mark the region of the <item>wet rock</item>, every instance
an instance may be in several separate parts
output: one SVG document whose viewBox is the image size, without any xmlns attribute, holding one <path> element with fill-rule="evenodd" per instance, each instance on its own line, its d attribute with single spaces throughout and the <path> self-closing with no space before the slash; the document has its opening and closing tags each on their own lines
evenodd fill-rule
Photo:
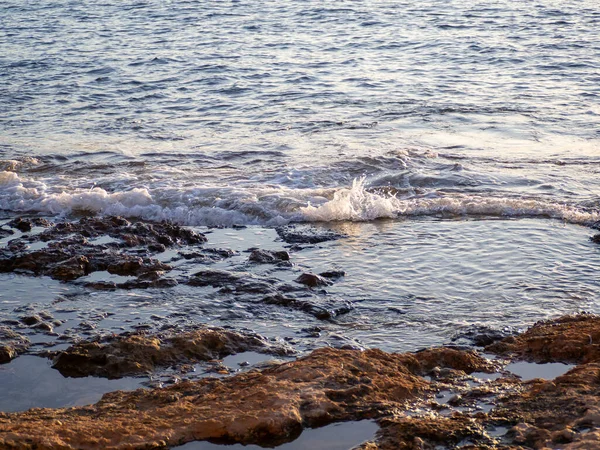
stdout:
<svg viewBox="0 0 600 450">
<path fill-rule="evenodd" d="M 379 422 L 380 428 L 377 442 L 372 442 L 361 445 L 359 449 L 370 450 L 412 450 L 441 448 L 453 448 L 462 441 L 468 440 L 479 445 L 472 447 L 460 447 L 464 448 L 475 448 L 480 449 L 495 448 L 495 441 L 489 438 L 481 424 L 466 416 L 440 417 L 431 417 L 425 417 L 384 419 Z"/>
<path fill-rule="evenodd" d="M 375 418 L 407 407 L 408 403 L 429 389 L 427 382 L 408 371 L 403 363 L 403 355 L 392 355 L 376 350 L 364 351 L 326 349 L 316 351 L 302 359 L 263 370 L 245 373 L 223 379 L 206 379 L 195 382 L 181 382 L 167 388 L 106 394 L 99 403 L 91 406 L 51 410 L 32 409 L 26 412 L 8 414 L 0 413 L 0 446 L 27 444 L 42 449 L 60 446 L 67 448 L 110 447 L 114 449 L 171 447 L 195 440 L 215 440 L 272 446 L 294 439 L 303 428 L 321 426 L 331 422 Z"/>
<path fill-rule="evenodd" d="M 37 315 L 32 315 L 28 316 L 24 316 L 20 318 L 20 322 L 26 325 L 31 326 L 41 323 L 42 321 L 41 317 Z"/>
<path fill-rule="evenodd" d="M 269 305 L 276 305 L 305 312 L 320 320 L 330 320 L 339 315 L 349 312 L 350 309 L 342 309 L 339 313 L 332 309 L 328 309 L 315 304 L 308 300 L 289 297 L 279 294 L 275 294 L 263 298 L 262 302 Z"/>
<path fill-rule="evenodd" d="M 51 223 L 45 219 L 41 218 L 34 218 L 30 219 L 20 218 L 16 218 L 8 223 L 7 225 L 13 228 L 15 228 L 23 232 L 27 232 L 31 231 L 34 226 L 46 227 L 51 226 Z"/>
<path fill-rule="evenodd" d="M 27 351 L 31 345 L 28 338 L 17 333 L 6 327 L 0 327 L 0 364 L 9 362 L 23 352 Z"/>
<path fill-rule="evenodd" d="M 249 261 L 260 264 L 274 264 L 282 262 L 290 261 L 290 254 L 286 251 L 274 251 L 259 249 L 255 249 L 250 253 L 249 257 Z"/>
<path fill-rule="evenodd" d="M 597 234 L 592 237 L 590 237 L 590 240 L 595 243 L 600 244 L 600 234 Z"/>
<path fill-rule="evenodd" d="M 600 316 L 589 314 L 582 314 L 573 316 L 566 316 L 552 320 L 539 322 L 517 337 L 509 337 L 488 346 L 484 349 L 488 352 L 541 363 L 550 362 L 583 363 L 600 361 Z"/>
<path fill-rule="evenodd" d="M 285 227 L 280 227 L 276 228 L 276 232 L 283 241 L 289 244 L 313 244 L 340 239 L 347 236 L 330 230 L 318 229 L 314 227 L 298 226 L 287 226 Z"/>
<path fill-rule="evenodd" d="M 345 277 L 346 274 L 345 271 L 337 270 L 330 270 L 332 271 L 328 271 L 322 272 L 318 275 L 324 278 L 331 279 L 335 280 L 340 278 Z"/>
<path fill-rule="evenodd" d="M 127 334 L 111 338 L 104 342 L 96 341 L 79 343 L 60 353 L 54 359 L 53 366 L 65 376 L 74 377 L 82 377 L 90 375 L 113 378 L 152 372 L 157 368 L 186 363 L 218 359 L 228 355 L 246 351 L 256 351 L 264 353 L 283 355 L 292 353 L 291 348 L 271 344 L 262 337 L 255 335 L 246 335 L 222 329 L 205 329 L 177 334 L 164 333 L 155 335 Z"/>
<path fill-rule="evenodd" d="M 58 280 L 67 281 L 74 280 L 88 274 L 89 272 L 89 261 L 87 257 L 78 255 L 56 264 L 52 268 L 49 273 L 51 277 Z"/>
<path fill-rule="evenodd" d="M 515 334 L 514 330 L 508 329 L 501 330 L 493 329 L 488 327 L 475 325 L 469 327 L 465 330 L 460 332 L 452 338 L 452 342 L 457 342 L 459 343 L 465 341 L 479 347 L 484 347 L 493 343 L 499 341 Z"/>
<path fill-rule="evenodd" d="M 296 282 L 307 286 L 312 288 L 316 287 L 327 286 L 331 284 L 330 281 L 318 275 L 310 273 L 304 273 L 294 280 Z"/>
<path fill-rule="evenodd" d="M 172 278 L 143 279 L 143 277 L 139 277 L 134 280 L 130 280 L 123 283 L 115 284 L 120 289 L 139 289 L 162 288 L 168 288 L 176 286 L 179 284 L 177 280 Z"/>
<path fill-rule="evenodd" d="M 202 270 L 196 273 L 189 279 L 187 284 L 194 286 L 211 286 L 217 288 L 221 288 L 221 292 L 241 294 L 245 293 L 254 294 L 263 294 L 272 293 L 277 280 L 270 279 L 256 276 L 247 272 L 233 272 L 222 270 Z"/>
</svg>

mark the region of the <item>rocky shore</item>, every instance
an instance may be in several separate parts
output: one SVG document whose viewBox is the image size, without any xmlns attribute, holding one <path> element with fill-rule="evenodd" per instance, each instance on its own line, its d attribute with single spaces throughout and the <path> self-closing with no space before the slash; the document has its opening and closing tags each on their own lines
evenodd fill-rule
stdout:
<svg viewBox="0 0 600 450">
<path fill-rule="evenodd" d="M 510 448 L 546 448 L 587 449 L 600 447 L 600 316 L 582 314 L 539 323 L 520 335 L 492 343 L 480 351 L 443 347 L 427 349 L 416 353 L 390 354 L 376 349 L 363 351 L 322 348 L 296 360 L 223 378 L 209 378 L 192 382 L 181 382 L 167 388 L 108 393 L 95 405 L 60 409 L 32 409 L 23 413 L 0 413 L 0 447 L 8 449 L 131 449 L 170 448 L 195 440 L 275 446 L 294 439 L 304 430 L 337 422 L 369 419 L 377 421 L 380 429 L 373 439 L 360 445 L 361 449 Z M 130 336 L 106 345 L 93 345 L 96 361 L 119 352 L 126 367 L 144 366 L 150 360 L 160 362 L 157 337 L 135 338 Z M 505 369 L 506 363 L 523 360 L 533 362 L 558 362 L 574 364 L 566 373 L 553 379 L 522 380 Z M 236 349 L 236 338 L 215 331 L 200 333 L 215 351 L 207 356 L 216 357 Z M 90 343 L 66 351 L 57 360 L 90 353 Z M 169 364 L 178 358 L 171 336 L 167 341 Z M 120 352 L 123 344 L 132 345 L 132 340 L 138 343 L 136 352 Z M 238 341 L 263 350 L 264 343 L 250 339 Z M 189 343 L 191 335 L 178 337 Z M 89 373 L 107 375 L 93 368 Z M 445 395 L 448 401 L 439 401 Z"/>
<path fill-rule="evenodd" d="M 353 340 L 338 339 L 339 345 L 299 351 L 293 338 L 269 339 L 251 330 L 209 326 L 187 318 L 188 313 L 176 311 L 168 318 L 153 314 L 145 324 L 116 319 L 112 329 L 96 329 L 96 324 L 112 316 L 112 310 L 82 310 L 60 305 L 69 301 L 65 294 L 52 302 L 52 313 L 33 304 L 13 309 L 14 316 L 2 320 L 0 327 L 0 364 L 5 364 L 23 354 L 46 358 L 65 377 L 169 377 L 168 386 L 149 382 L 141 390 L 108 392 L 96 404 L 66 408 L 34 408 L 23 412 L 0 413 L 0 449 L 167 449 L 195 441 L 249 444 L 272 447 L 295 440 L 305 430 L 342 422 L 375 421 L 379 432 L 355 444 L 358 449 L 533 448 L 587 449 L 600 447 L 600 317 L 589 314 L 570 315 L 538 323 L 522 333 L 474 327 L 457 336 L 449 346 L 429 348 L 413 353 L 389 353 L 376 349 L 365 350 Z M 256 307 L 280 308 L 308 317 L 320 324 L 299 330 L 309 339 L 318 339 L 325 323 L 335 324 L 352 310 L 352 304 L 327 292 L 347 275 L 338 267 L 314 272 L 294 265 L 294 253 L 321 243 L 344 238 L 344 234 L 307 227 L 277 228 L 278 242 L 273 248 L 232 249 L 208 246 L 204 233 L 165 223 L 131 222 L 119 217 L 85 218 L 72 222 L 53 222 L 40 218 L 19 218 L 1 225 L 0 271 L 21 277 L 46 277 L 80 289 L 79 296 L 150 290 L 173 291 L 176 285 L 230 299 L 230 306 L 240 299 Z M 236 369 L 226 365 L 223 358 L 250 353 L 278 359 L 255 365 L 243 361 Z M 520 374 L 517 367 L 524 367 L 535 375 Z M 202 373 L 189 376 L 200 364 Z"/>
</svg>

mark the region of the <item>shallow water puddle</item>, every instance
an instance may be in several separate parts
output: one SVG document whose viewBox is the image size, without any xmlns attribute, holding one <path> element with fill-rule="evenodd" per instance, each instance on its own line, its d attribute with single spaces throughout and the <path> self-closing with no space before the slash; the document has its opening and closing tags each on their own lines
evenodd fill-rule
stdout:
<svg viewBox="0 0 600 450">
<path fill-rule="evenodd" d="M 244 352 L 228 356 L 223 359 L 223 364 L 228 367 L 237 370 L 241 367 L 248 367 L 274 359 L 272 356 L 255 352 Z"/>
<path fill-rule="evenodd" d="M 114 380 L 93 377 L 75 378 L 65 378 L 58 371 L 51 368 L 50 361 L 35 356 L 25 355 L 17 358 L 8 364 L 0 365 L 0 385 L 5 393 L 11 394 L 0 396 L 0 411 L 11 412 L 23 411 L 33 407 L 40 407 L 53 408 L 88 405 L 99 401 L 103 394 L 118 390 L 133 390 L 141 387 L 142 378 L 125 378 Z"/>
<path fill-rule="evenodd" d="M 523 381 L 527 381 L 538 378 L 549 380 L 553 379 L 564 374 L 574 367 L 576 365 L 559 363 L 552 363 L 542 364 L 526 362 L 516 362 L 507 365 L 506 370 L 521 378 Z"/>
<path fill-rule="evenodd" d="M 321 428 L 304 430 L 300 436 L 295 440 L 276 447 L 279 450 L 303 450 L 307 449 L 316 450 L 347 450 L 355 447 L 366 441 L 371 440 L 374 436 L 378 429 L 378 425 L 372 421 L 358 421 L 354 422 L 335 423 Z M 239 444 L 229 445 L 221 445 L 203 441 L 198 441 L 185 444 L 186 445 L 176 447 L 177 450 L 263 450 L 263 447 L 256 445 L 243 445 Z"/>
</svg>

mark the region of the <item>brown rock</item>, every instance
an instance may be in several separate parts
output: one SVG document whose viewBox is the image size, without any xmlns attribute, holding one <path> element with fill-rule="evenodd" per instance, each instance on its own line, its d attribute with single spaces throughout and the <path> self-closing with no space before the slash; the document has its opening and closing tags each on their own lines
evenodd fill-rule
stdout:
<svg viewBox="0 0 600 450">
<path fill-rule="evenodd" d="M 303 284 L 307 286 L 312 288 L 316 287 L 327 286 L 331 284 L 331 282 L 324 278 L 318 275 L 310 273 L 304 273 L 294 280 L 298 283 Z"/>
<path fill-rule="evenodd" d="M 86 275 L 88 273 L 89 261 L 87 257 L 78 255 L 57 264 L 51 269 L 50 276 L 55 279 L 64 281 L 68 281 L 76 279 Z"/>
<path fill-rule="evenodd" d="M 5 327 L 0 327 L 0 364 L 9 362 L 21 353 L 25 352 L 30 346 L 30 342 L 28 338 L 17 333 Z"/>
<path fill-rule="evenodd" d="M 594 361 L 600 361 L 600 316 L 589 314 L 583 314 L 574 316 L 566 316 L 556 319 L 537 323 L 524 333 L 516 337 L 510 337 L 490 345 L 484 349 L 488 352 L 503 355 L 510 355 L 515 358 L 539 362 L 565 362 L 582 363 Z"/>
<path fill-rule="evenodd" d="M 265 339 L 255 335 L 245 335 L 222 329 L 211 329 L 207 328 L 175 335 L 171 334 L 154 335 L 126 334 L 112 338 L 106 342 L 83 342 L 72 346 L 55 357 L 53 367 L 61 372 L 64 376 L 75 377 L 83 377 L 91 375 L 112 378 L 151 372 L 157 368 L 169 366 L 173 364 L 206 361 L 245 351 L 255 351 L 282 355 L 291 353 L 291 349 L 271 345 Z"/>
<path fill-rule="evenodd" d="M 114 449 L 155 448 L 178 445 L 194 440 L 215 439 L 246 444 L 274 445 L 293 439 L 303 428 L 324 425 L 335 421 L 373 418 L 407 406 L 407 402 L 429 389 L 426 381 L 412 374 L 403 364 L 404 355 L 391 355 L 374 349 L 364 352 L 325 348 L 297 361 L 280 365 L 260 372 L 251 372 L 224 379 L 206 379 L 196 382 L 183 382 L 164 389 L 113 393 L 105 395 L 97 405 L 64 409 L 34 409 L 20 413 L 0 413 L 0 447 L 8 448 L 28 445 L 37 449 L 92 449 L 109 448 Z"/>
</svg>

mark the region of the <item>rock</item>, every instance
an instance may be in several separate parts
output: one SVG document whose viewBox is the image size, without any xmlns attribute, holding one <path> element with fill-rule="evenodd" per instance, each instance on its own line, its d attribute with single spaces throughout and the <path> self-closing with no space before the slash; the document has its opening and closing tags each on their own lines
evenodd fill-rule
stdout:
<svg viewBox="0 0 600 450">
<path fill-rule="evenodd" d="M 0 414 L 0 447 L 26 444 L 37 449 L 64 448 L 105 448 L 120 449 L 173 447 L 194 440 L 218 440 L 225 442 L 273 446 L 293 439 L 306 427 L 315 427 L 338 421 L 372 419 L 407 407 L 409 402 L 429 390 L 428 382 L 408 371 L 404 364 L 405 355 L 392 355 L 376 350 L 358 351 L 323 348 L 304 358 L 257 372 L 250 372 L 223 379 L 205 379 L 195 382 L 181 382 L 167 388 L 150 390 L 142 389 L 131 392 L 119 391 L 106 395 L 96 405 L 63 409 L 33 409 L 22 413 Z"/>
<path fill-rule="evenodd" d="M 337 270 L 330 270 L 332 271 L 328 271 L 322 272 L 318 275 L 324 278 L 333 279 L 338 279 L 343 277 L 346 275 L 345 271 Z"/>
<path fill-rule="evenodd" d="M 31 326 L 38 324 L 42 321 L 41 317 L 37 315 L 33 315 L 29 316 L 24 316 L 20 318 L 20 322 L 26 325 Z"/>
<path fill-rule="evenodd" d="M 283 241 L 289 244 L 314 244 L 339 239 L 347 236 L 330 230 L 318 229 L 314 227 L 306 226 L 287 226 L 285 227 L 280 227 L 276 228 L 276 232 Z"/>
<path fill-rule="evenodd" d="M 152 372 L 159 367 L 218 359 L 228 355 L 246 351 L 255 351 L 272 354 L 285 355 L 292 352 L 290 348 L 273 345 L 257 335 L 246 335 L 227 330 L 206 328 L 199 330 L 177 334 L 164 333 L 155 335 L 133 334 L 126 334 L 111 338 L 104 342 L 95 341 L 79 343 L 56 355 L 52 366 L 65 376 L 74 377 L 97 376 L 113 378 Z"/>
<path fill-rule="evenodd" d="M 276 294 L 265 297 L 262 301 L 266 304 L 282 306 L 293 309 L 303 311 L 311 315 L 320 320 L 331 320 L 338 314 L 334 311 L 315 304 L 308 300 L 306 300 L 288 297 L 280 294 Z M 350 311 L 342 310 L 340 314 Z"/>
<path fill-rule="evenodd" d="M 174 447 L 194 440 L 212 440 L 225 443 L 256 444 L 270 448 L 295 438 L 305 427 L 315 427 L 334 422 L 368 419 L 376 420 L 380 429 L 373 441 L 361 444 L 359 448 L 372 450 L 454 448 L 546 448 L 587 449 L 600 448 L 600 361 L 593 349 L 598 323 L 597 316 L 582 314 L 538 323 L 521 335 L 506 338 L 489 346 L 507 356 L 548 361 L 555 357 L 580 363 L 577 367 L 553 380 L 536 379 L 528 382 L 509 376 L 476 384 L 466 374 L 497 371 L 496 362 L 491 362 L 474 351 L 447 347 L 425 349 L 416 353 L 390 354 L 377 350 L 342 350 L 323 348 L 297 360 L 220 379 L 204 379 L 192 382 L 181 381 L 168 388 L 109 393 L 96 405 L 61 409 L 37 409 L 16 413 L 0 413 L 0 448 L 104 448 L 121 449 Z M 188 356 L 189 337 L 183 333 L 184 346 L 166 340 L 178 335 L 126 335 L 103 342 L 88 342 L 77 351 L 88 356 L 74 363 L 74 367 L 85 367 L 96 358 L 95 367 L 108 365 L 105 360 L 121 361 L 124 366 L 132 363 L 127 354 L 139 355 L 138 364 L 151 366 L 172 354 Z M 456 396 L 443 406 L 433 401 L 434 394 L 451 391 Z M 510 429 L 500 440 L 487 432 L 500 426 Z M 478 401 L 493 402 L 494 407 L 486 412 L 476 405 Z M 226 376 L 230 371 L 216 360 L 213 369 Z M 549 351 L 544 351 L 537 341 L 541 336 L 547 339 Z M 191 348 L 204 345 L 203 339 L 192 338 Z M 435 372 L 437 376 L 430 383 L 421 377 Z M 459 411 L 450 409 L 457 404 L 473 408 Z M 93 350 L 102 346 L 110 352 Z"/>
<path fill-rule="evenodd" d="M 460 332 L 452 338 L 452 342 L 459 342 L 466 341 L 476 346 L 483 347 L 506 338 L 515 334 L 513 330 L 508 329 L 502 330 L 493 329 L 483 326 L 473 325 L 475 326 L 470 326 L 463 331 Z"/>
<path fill-rule="evenodd" d="M 222 270 L 214 270 L 208 269 L 197 272 L 189 279 L 187 284 L 193 286 L 211 286 L 217 288 L 221 288 L 221 292 L 225 293 L 246 294 L 265 294 L 272 293 L 277 280 L 256 276 L 246 272 L 233 272 Z"/>
<path fill-rule="evenodd" d="M 600 244 L 600 234 L 597 234 L 592 237 L 590 237 L 590 240 L 595 243 Z"/>
<path fill-rule="evenodd" d="M 515 358 L 544 363 L 548 362 L 583 363 L 600 361 L 600 316 L 589 314 L 582 314 L 573 316 L 566 316 L 553 320 L 538 322 L 524 333 L 515 337 L 509 337 L 486 347 L 484 351 L 501 355 L 509 355 Z"/>
<path fill-rule="evenodd" d="M 20 354 L 26 351 L 31 346 L 29 339 L 5 327 L 0 327 L 0 364 L 9 362 Z"/>
<path fill-rule="evenodd" d="M 13 231 L 8 229 L 0 228 L 0 239 L 3 238 L 13 235 L 14 233 Z"/>
<path fill-rule="evenodd" d="M 256 249 L 250 253 L 248 261 L 261 264 L 273 264 L 290 260 L 290 254 L 286 251 L 275 251 Z"/>
<path fill-rule="evenodd" d="M 87 257 L 78 255 L 56 264 L 50 271 L 50 276 L 55 279 L 65 281 L 75 280 L 76 279 L 86 275 L 89 273 L 89 261 Z"/>
<path fill-rule="evenodd" d="M 3 345 L 0 344 L 0 364 L 4 364 L 9 362 L 17 356 L 16 351 L 11 346 Z"/>
<path fill-rule="evenodd" d="M 312 288 L 316 287 L 327 286 L 331 284 L 331 282 L 324 278 L 318 275 L 310 273 L 304 273 L 294 280 L 296 282 L 307 286 Z"/>
</svg>

